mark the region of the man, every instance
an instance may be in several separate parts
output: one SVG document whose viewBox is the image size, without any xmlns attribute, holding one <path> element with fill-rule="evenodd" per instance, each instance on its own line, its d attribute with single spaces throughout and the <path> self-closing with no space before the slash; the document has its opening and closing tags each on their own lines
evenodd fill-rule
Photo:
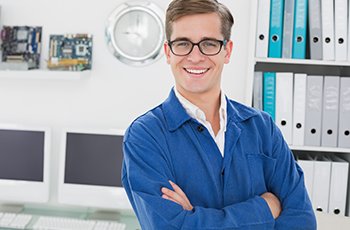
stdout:
<svg viewBox="0 0 350 230">
<path fill-rule="evenodd" d="M 166 31 L 167 41 L 164 45 L 167 62 L 171 67 L 175 80 L 175 85 L 166 101 L 135 120 L 125 134 L 124 145 L 123 183 L 129 198 L 143 229 L 161 230 L 186 229 L 316 229 L 315 217 L 304 184 L 303 173 L 296 164 L 291 153 L 280 132 L 268 115 L 228 99 L 224 95 L 220 88 L 223 65 L 229 63 L 233 45 L 229 37 L 234 18 L 226 7 L 215 0 L 174 0 L 169 5 L 166 16 Z"/>
</svg>

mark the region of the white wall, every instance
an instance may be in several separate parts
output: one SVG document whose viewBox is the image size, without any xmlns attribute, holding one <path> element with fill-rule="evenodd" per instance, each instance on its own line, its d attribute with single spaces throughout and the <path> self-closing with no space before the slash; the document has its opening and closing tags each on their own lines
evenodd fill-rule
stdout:
<svg viewBox="0 0 350 230">
<path fill-rule="evenodd" d="M 105 44 L 104 27 L 107 17 L 115 7 L 124 1 L 118 0 L 93 0 L 89 1 L 81 0 L 62 0 L 58 1 L 48 0 L 0 0 L 2 8 L 2 25 L 20 25 L 43 26 L 42 51 L 41 67 L 44 71 L 48 54 L 48 39 L 50 34 L 79 33 L 93 33 L 93 63 L 92 70 L 87 80 L 71 80 L 49 79 L 50 73 L 47 79 L 35 79 L 36 72 L 20 72 L 15 79 L 1 78 L 7 73 L 0 70 L 0 123 L 38 124 L 53 127 L 51 174 L 52 192 L 51 203 L 55 203 L 56 197 L 58 162 L 60 138 L 60 128 L 68 126 L 81 127 L 99 127 L 126 128 L 134 118 L 160 103 L 166 98 L 173 83 L 172 75 L 164 57 L 152 65 L 140 68 L 130 67 L 120 62 L 109 53 Z M 241 102 L 245 100 L 246 79 L 249 47 L 250 1 L 244 0 L 222 0 L 231 10 L 235 18 L 235 22 L 232 39 L 234 43 L 234 49 L 231 61 L 225 68 L 222 87 L 228 96 Z M 154 0 L 161 8 L 166 9 L 170 0 Z M 58 76 L 67 77 L 69 73 L 60 72 Z"/>
</svg>

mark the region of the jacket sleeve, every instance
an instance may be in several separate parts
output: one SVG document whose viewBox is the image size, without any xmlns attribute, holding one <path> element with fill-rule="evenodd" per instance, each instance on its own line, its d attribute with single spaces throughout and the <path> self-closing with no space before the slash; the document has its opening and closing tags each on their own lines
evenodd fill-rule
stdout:
<svg viewBox="0 0 350 230">
<path fill-rule="evenodd" d="M 284 140 L 280 131 L 271 119 L 272 143 L 271 147 L 273 156 L 277 161 L 275 168 L 274 173 L 268 186 L 268 190 L 274 194 L 280 199 L 282 207 L 282 213 L 276 220 L 275 229 L 295 229 L 312 230 L 316 229 L 316 220 L 309 197 L 305 188 L 304 177 L 302 170 L 296 163 L 292 154 L 288 146 Z"/>
<path fill-rule="evenodd" d="M 164 153 L 167 151 L 166 147 L 158 142 L 163 142 L 143 130 L 131 133 L 130 129 L 124 141 L 124 152 L 123 183 L 143 230 L 148 230 L 165 229 L 169 230 L 176 229 L 199 229 L 204 230 L 208 229 L 212 230 L 221 229 L 273 229 L 275 222 L 266 201 L 259 196 L 252 197 L 248 200 L 225 207 L 222 209 L 215 209 L 195 206 L 192 211 L 184 210 L 180 205 L 162 198 L 161 188 L 166 187 L 171 188 L 168 180 L 173 180 L 176 184 L 176 178 L 172 171 L 171 162 Z"/>
</svg>

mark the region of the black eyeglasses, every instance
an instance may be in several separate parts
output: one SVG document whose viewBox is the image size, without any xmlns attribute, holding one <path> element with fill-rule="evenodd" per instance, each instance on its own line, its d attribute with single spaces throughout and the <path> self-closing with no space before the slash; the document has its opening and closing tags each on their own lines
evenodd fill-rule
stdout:
<svg viewBox="0 0 350 230">
<path fill-rule="evenodd" d="M 184 40 L 182 39 L 180 40 L 168 41 L 168 44 L 173 54 L 177 56 L 185 56 L 191 53 L 194 47 L 194 46 L 198 46 L 199 49 L 201 53 L 207 56 L 212 56 L 216 55 L 221 51 L 222 47 L 222 46 L 226 46 L 227 42 L 227 40 L 206 39 L 202 40 L 198 43 L 194 43 L 188 40 Z"/>
</svg>

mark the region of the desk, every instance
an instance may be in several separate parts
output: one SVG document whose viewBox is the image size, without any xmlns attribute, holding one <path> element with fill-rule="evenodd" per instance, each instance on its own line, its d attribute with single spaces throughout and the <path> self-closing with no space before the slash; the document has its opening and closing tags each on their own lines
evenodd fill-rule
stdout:
<svg viewBox="0 0 350 230">
<path fill-rule="evenodd" d="M 338 216 L 333 215 L 324 213 L 316 212 L 317 224 L 317 230 L 329 230 L 333 229 L 342 230 L 350 230 L 350 217 Z M 141 230 L 140 226 L 135 215 L 130 213 L 125 214 L 120 214 L 118 220 L 120 222 L 126 224 L 127 228 L 126 230 Z M 31 210 L 23 212 L 33 215 L 33 219 L 31 225 L 38 218 L 36 217 L 42 215 L 59 216 L 63 216 L 75 218 L 83 218 L 82 213 L 78 214 L 74 214 L 70 213 L 69 214 L 60 212 L 61 213 L 53 212 L 55 213 L 47 212 L 42 213 Z M 0 228 L 1 230 L 5 228 Z"/>
<path fill-rule="evenodd" d="M 120 222 L 125 223 L 127 227 L 127 229 L 125 230 L 141 230 L 141 228 L 135 215 L 122 215 L 120 219 Z"/>
<path fill-rule="evenodd" d="M 28 225 L 27 229 L 31 229 L 31 228 L 35 223 L 40 216 L 64 217 L 68 218 L 81 219 L 92 219 L 116 221 L 122 223 L 126 224 L 126 230 L 141 230 L 141 228 L 136 217 L 134 213 L 130 211 L 122 212 L 98 212 L 94 213 L 87 209 L 76 209 L 54 208 L 25 208 L 21 211 L 17 211 L 6 208 L 0 206 L 0 212 L 9 212 L 27 214 L 32 215 L 32 218 Z M 1 230 L 9 228 L 0 228 Z"/>
<path fill-rule="evenodd" d="M 317 224 L 317 229 L 320 230 L 330 230 L 334 229 L 341 230 L 350 230 L 350 217 L 338 216 L 333 215 L 324 213 L 316 212 Z M 125 219 L 121 219 L 121 221 L 127 224 L 128 228 L 128 230 L 134 230 L 138 229 L 141 230 L 141 229 L 135 216 L 131 215 L 123 217 Z"/>
<path fill-rule="evenodd" d="M 324 213 L 316 212 L 317 223 L 318 227 L 317 229 L 320 230 L 330 230 L 334 229 L 341 230 L 349 230 L 350 228 L 350 217 L 338 216 L 333 215 Z"/>
<path fill-rule="evenodd" d="M 334 229 L 341 230 L 350 230 L 350 217 L 338 216 L 333 215 L 324 213 L 316 212 L 317 225 L 317 229 L 320 230 L 330 230 Z M 127 229 L 135 230 L 137 229 L 141 230 L 138 223 L 137 222 L 136 217 L 132 216 L 129 216 L 128 219 L 123 220 L 123 222 L 127 224 L 127 227 L 128 226 L 132 227 Z M 129 223 L 128 221 L 130 221 L 130 225 Z"/>
</svg>

